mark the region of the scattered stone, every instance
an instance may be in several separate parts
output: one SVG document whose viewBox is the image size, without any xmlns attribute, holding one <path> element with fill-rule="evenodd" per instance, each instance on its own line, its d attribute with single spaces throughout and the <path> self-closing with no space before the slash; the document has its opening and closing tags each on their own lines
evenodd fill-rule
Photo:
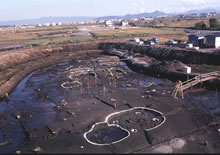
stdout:
<svg viewBox="0 0 220 155">
<path fill-rule="evenodd" d="M 218 129 L 218 132 L 220 132 L 220 129 Z"/>
<path fill-rule="evenodd" d="M 137 129 L 131 129 L 131 133 L 132 132 L 136 133 L 137 131 Z"/>
<path fill-rule="evenodd" d="M 52 134 L 56 134 L 56 132 L 48 126 L 47 127 Z"/>
<path fill-rule="evenodd" d="M 11 99 L 10 98 L 8 93 L 5 93 L 5 99 L 7 102 Z"/>
<path fill-rule="evenodd" d="M 112 98 L 111 100 L 112 102 L 116 102 L 116 99 Z"/>
<path fill-rule="evenodd" d="M 152 92 L 156 92 L 156 89 L 153 89 Z"/>
<path fill-rule="evenodd" d="M 85 148 L 83 147 L 85 146 L 80 146 L 81 149 Z"/>
<path fill-rule="evenodd" d="M 19 151 L 16 151 L 16 154 L 21 154 L 21 151 L 17 150 Z"/>
<path fill-rule="evenodd" d="M 68 104 L 68 102 L 64 99 L 62 99 L 61 102 L 61 106 L 64 106 Z"/>
<path fill-rule="evenodd" d="M 17 114 L 16 117 L 18 119 L 22 118 L 21 117 L 20 114 Z"/>
<path fill-rule="evenodd" d="M 66 121 L 68 119 L 65 118 L 62 120 Z"/>
<path fill-rule="evenodd" d="M 37 152 L 43 151 L 42 150 L 39 146 L 33 149 L 32 150 L 32 151 Z"/>
<path fill-rule="evenodd" d="M 74 112 L 66 111 L 68 114 L 75 116 L 75 113 Z"/>
<path fill-rule="evenodd" d="M 56 108 L 60 108 L 60 106 L 58 105 L 53 106 Z"/>
</svg>

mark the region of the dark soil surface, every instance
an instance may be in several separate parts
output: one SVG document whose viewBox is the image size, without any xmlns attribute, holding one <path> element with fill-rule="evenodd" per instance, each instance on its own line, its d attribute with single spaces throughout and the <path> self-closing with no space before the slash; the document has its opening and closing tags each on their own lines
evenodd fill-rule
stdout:
<svg viewBox="0 0 220 155">
<path fill-rule="evenodd" d="M 220 111 L 219 102 L 220 96 L 219 92 L 209 91 L 203 89 L 199 91 L 195 88 L 185 93 L 185 100 L 171 98 L 175 83 L 166 79 L 157 78 L 131 71 L 124 62 L 120 61 L 118 57 L 106 56 L 101 54 L 75 58 L 70 61 L 53 65 L 36 70 L 24 78 L 11 93 L 9 100 L 2 100 L 0 106 L 0 150 L 1 154 L 10 153 L 50 153 L 141 153 L 220 153 L 220 148 L 219 121 Z M 160 115 L 144 110 L 138 110 L 114 116 L 110 118 L 109 123 L 116 122 L 130 132 L 130 136 L 120 142 L 109 145 L 101 146 L 94 145 L 90 143 L 84 138 L 84 134 L 89 131 L 94 124 L 100 122 L 104 122 L 107 116 L 113 113 L 128 110 L 135 107 L 143 107 L 153 109 L 159 111 L 166 119 L 163 124 L 151 130 L 145 130 L 159 124 L 164 119 Z M 106 126 L 102 126 L 101 130 L 106 134 L 110 134 L 104 142 L 110 142 L 120 139 L 122 134 L 116 134 L 122 132 L 117 128 L 111 127 L 109 131 Z M 98 131 L 97 136 L 101 136 L 101 140 L 96 142 L 102 143 L 103 136 Z"/>
</svg>

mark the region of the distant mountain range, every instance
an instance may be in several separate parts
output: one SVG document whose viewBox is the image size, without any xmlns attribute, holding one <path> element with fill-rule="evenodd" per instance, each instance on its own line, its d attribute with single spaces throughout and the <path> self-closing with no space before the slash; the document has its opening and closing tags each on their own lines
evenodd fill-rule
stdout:
<svg viewBox="0 0 220 155">
<path fill-rule="evenodd" d="M 219 12 L 220 10 L 218 9 L 210 8 L 212 9 L 208 8 L 205 8 L 207 9 L 197 10 L 191 10 L 184 13 L 182 14 L 188 14 L 201 13 L 206 13 L 215 12 Z"/>
<path fill-rule="evenodd" d="M 108 19 L 125 19 L 138 18 L 147 17 L 145 18 L 151 17 L 166 16 L 170 15 L 163 12 L 157 11 L 155 11 L 151 13 L 147 13 L 133 14 L 128 14 L 124 16 L 107 16 L 96 18 L 98 20 L 103 19 L 107 20 Z"/>
<path fill-rule="evenodd" d="M 47 17 L 32 19 L 19 20 L 11 21 L 0 21 L 0 26 L 9 25 L 23 25 L 27 24 L 32 25 L 48 23 L 57 22 L 55 23 L 62 22 L 75 22 L 93 20 L 99 20 L 104 19 L 102 20 L 115 19 L 121 19 L 140 18 L 145 17 L 147 18 L 152 17 L 165 16 L 169 16 L 178 15 L 174 13 L 169 14 L 159 11 L 155 11 L 151 13 L 147 13 L 133 14 L 128 14 L 124 16 L 113 16 L 95 17 L 76 16 L 74 17 Z M 191 10 L 180 14 L 187 14 L 200 13 L 204 13 L 217 12 L 220 10 L 218 9 L 203 9 L 201 10 Z"/>
</svg>

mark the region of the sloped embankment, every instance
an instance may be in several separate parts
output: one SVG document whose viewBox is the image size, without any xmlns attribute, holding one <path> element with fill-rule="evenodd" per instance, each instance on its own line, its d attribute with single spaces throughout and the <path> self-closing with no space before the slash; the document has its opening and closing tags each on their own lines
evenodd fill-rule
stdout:
<svg viewBox="0 0 220 155">
<path fill-rule="evenodd" d="M 16 86 L 18 82 L 24 78 L 25 76 L 33 71 L 43 67 L 61 62 L 67 61 L 77 57 L 89 54 L 95 54 L 103 52 L 101 50 L 97 50 L 97 43 L 77 43 L 79 44 L 74 44 L 59 46 L 55 46 L 47 47 L 49 46 L 34 48 L 30 48 L 10 51 L 2 52 L 0 54 L 0 99 L 2 98 L 12 91 L 12 89 Z"/>
<path fill-rule="evenodd" d="M 108 42 L 109 43 L 100 43 L 98 48 L 103 50 L 108 49 L 112 49 L 114 48 L 120 50 L 127 50 L 132 53 L 137 53 L 144 54 L 148 56 L 153 57 L 159 60 L 178 60 L 186 64 L 199 64 L 216 65 L 220 65 L 220 54 L 212 53 L 205 53 L 199 52 L 194 50 L 180 49 L 165 47 L 145 46 L 138 45 L 129 43 L 120 43 L 116 42 L 112 43 Z"/>
<path fill-rule="evenodd" d="M 99 48 L 103 49 L 105 54 L 115 55 L 121 58 L 126 61 L 129 67 L 138 72 L 141 72 L 150 75 L 166 78 L 175 81 L 182 80 L 180 81 L 185 81 L 196 76 L 198 76 L 202 73 L 194 72 L 190 73 L 186 73 L 185 69 L 189 67 L 181 62 L 190 63 L 200 63 L 205 63 L 217 65 L 220 62 L 216 59 L 220 59 L 219 54 L 213 54 L 203 53 L 203 57 L 198 59 L 196 56 L 198 52 L 185 50 L 180 51 L 170 48 L 168 52 L 167 48 L 159 48 L 155 47 L 155 48 L 147 46 L 140 46 L 132 44 L 118 43 L 103 43 L 99 45 Z M 206 81 L 203 85 L 211 89 L 219 89 L 220 83 L 220 79 L 210 81 Z M 209 58 L 214 61 L 208 61 Z M 188 55 L 188 59 L 184 56 Z M 164 53 L 163 49 L 165 51 L 165 55 Z M 189 54 L 192 55 L 193 56 L 189 56 Z M 214 67 L 216 72 L 216 67 Z M 136 54 L 140 53 L 141 55 Z M 188 61 L 192 60 L 193 62 Z M 155 53 L 152 52 L 155 51 Z M 160 56 L 161 53 L 161 58 Z M 194 59 L 191 58 L 196 58 Z"/>
</svg>

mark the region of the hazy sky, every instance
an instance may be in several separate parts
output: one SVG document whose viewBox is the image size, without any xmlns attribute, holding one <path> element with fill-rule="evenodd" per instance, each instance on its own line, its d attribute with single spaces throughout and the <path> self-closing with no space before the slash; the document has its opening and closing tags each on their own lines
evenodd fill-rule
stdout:
<svg viewBox="0 0 220 155">
<path fill-rule="evenodd" d="M 0 0 L 0 21 L 14 20 L 35 18 L 53 16 L 91 16 L 95 17 L 99 16 L 118 15 L 134 14 L 138 13 L 147 12 L 152 12 L 156 10 L 163 11 L 167 13 L 172 13 L 176 12 L 179 13 L 193 9 L 197 9 L 208 8 L 212 7 L 219 8 L 220 6 L 220 0 Z"/>
</svg>

